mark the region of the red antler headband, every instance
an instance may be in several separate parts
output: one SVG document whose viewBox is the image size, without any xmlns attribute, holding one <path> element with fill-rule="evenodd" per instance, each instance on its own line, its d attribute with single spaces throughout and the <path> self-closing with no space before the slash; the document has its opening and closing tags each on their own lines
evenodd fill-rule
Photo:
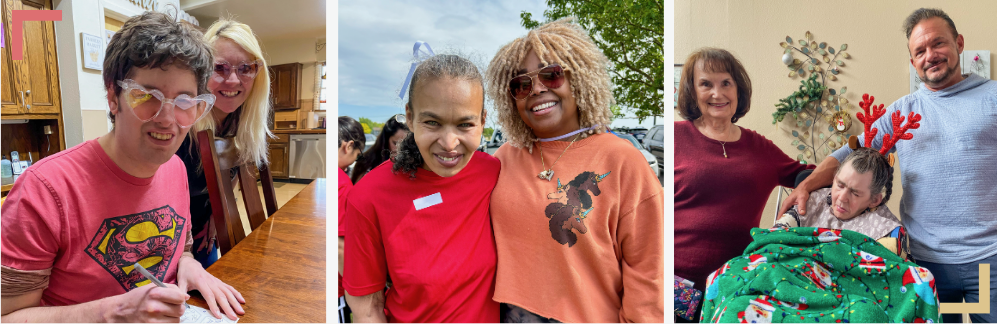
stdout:
<svg viewBox="0 0 997 324">
<path fill-rule="evenodd" d="M 885 134 L 883 138 L 883 144 L 879 152 L 885 156 L 892 149 L 899 140 L 909 140 L 914 136 L 906 131 L 919 128 L 920 125 L 921 115 L 911 112 L 906 116 L 907 124 L 902 125 L 905 118 L 898 109 L 891 115 L 893 131 L 893 135 Z M 864 125 L 864 146 L 869 148 L 878 132 L 878 128 L 872 128 L 873 123 L 885 114 L 884 104 L 877 105 L 873 105 L 875 98 L 864 93 L 863 101 L 858 104 L 863 109 L 865 113 L 860 112 L 855 115 Z M 857 139 L 854 141 L 850 141 L 852 148 L 857 148 Z"/>
</svg>

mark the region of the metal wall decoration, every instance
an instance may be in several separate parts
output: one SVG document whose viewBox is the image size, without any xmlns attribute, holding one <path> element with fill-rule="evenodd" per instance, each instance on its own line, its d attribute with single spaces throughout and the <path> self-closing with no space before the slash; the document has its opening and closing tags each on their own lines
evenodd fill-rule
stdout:
<svg viewBox="0 0 997 324">
<path fill-rule="evenodd" d="M 802 79 L 799 89 L 775 105 L 777 109 L 773 116 L 773 125 L 783 121 L 787 115 L 791 115 L 796 122 L 790 126 L 794 138 L 793 145 L 802 152 L 796 158 L 802 163 L 818 163 L 848 140 L 845 133 L 851 125 L 851 118 L 847 110 L 851 105 L 844 96 L 847 91 L 847 86 L 836 89 L 828 86 L 828 82 L 835 81 L 845 65 L 844 60 L 850 59 L 846 44 L 835 47 L 823 42 L 814 42 L 812 33 L 807 31 L 803 39 L 799 39 L 797 44 L 789 35 L 780 45 L 784 49 L 782 60 L 789 70 L 788 77 L 793 78 L 798 76 Z M 793 56 L 802 55 L 802 59 Z"/>
</svg>

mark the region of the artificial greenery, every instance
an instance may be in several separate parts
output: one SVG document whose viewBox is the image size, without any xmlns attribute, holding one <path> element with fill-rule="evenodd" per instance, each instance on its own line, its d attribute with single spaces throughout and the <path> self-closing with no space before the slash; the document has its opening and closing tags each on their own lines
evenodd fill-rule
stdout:
<svg viewBox="0 0 997 324">
<path fill-rule="evenodd" d="M 817 74 L 813 74 L 807 79 L 801 81 L 802 85 L 800 86 L 798 91 L 793 92 L 790 96 L 779 100 L 780 103 L 776 104 L 777 109 L 773 116 L 773 124 L 783 121 L 786 114 L 791 113 L 795 119 L 799 119 L 799 114 L 806 108 L 814 108 L 811 106 L 816 106 L 815 110 L 821 108 L 817 104 L 823 96 L 824 91 L 828 89 L 824 85 L 817 81 Z"/>
<path fill-rule="evenodd" d="M 787 114 L 791 114 L 796 123 L 790 127 L 794 138 L 793 145 L 802 152 L 796 158 L 803 163 L 808 163 L 808 158 L 817 163 L 847 141 L 847 135 L 838 132 L 832 125 L 835 114 L 840 114 L 849 119 L 847 112 L 848 100 L 842 96 L 847 92 L 847 87 L 835 89 L 828 86 L 828 82 L 835 81 L 845 65 L 843 59 L 849 59 L 850 55 L 846 52 L 848 45 L 843 43 L 837 50 L 824 42 L 818 43 L 813 40 L 813 35 L 807 30 L 804 39 L 798 39 L 798 47 L 789 36 L 779 45 L 785 49 L 784 54 L 791 56 L 795 54 L 805 56 L 802 60 L 794 57 L 786 66 L 790 71 L 787 77 L 794 78 L 799 75 L 802 79 L 799 89 L 775 104 L 776 110 L 773 114 L 773 124 L 783 122 Z M 823 132 L 826 124 L 827 133 Z M 809 77 L 805 76 L 809 72 Z"/>
<path fill-rule="evenodd" d="M 547 22 L 570 16 L 577 17 L 578 23 L 588 31 L 597 45 L 607 57 L 613 66 L 611 72 L 613 86 L 613 94 L 620 107 L 615 107 L 614 114 L 617 118 L 623 115 L 619 108 L 622 107 L 635 114 L 640 122 L 649 117 L 656 116 L 663 116 L 665 83 L 663 59 L 664 53 L 664 15 L 662 0 L 546 0 L 548 8 L 543 15 Z M 531 29 L 541 26 L 541 22 L 533 20 L 531 13 L 523 11 L 521 15 L 523 27 Z"/>
</svg>

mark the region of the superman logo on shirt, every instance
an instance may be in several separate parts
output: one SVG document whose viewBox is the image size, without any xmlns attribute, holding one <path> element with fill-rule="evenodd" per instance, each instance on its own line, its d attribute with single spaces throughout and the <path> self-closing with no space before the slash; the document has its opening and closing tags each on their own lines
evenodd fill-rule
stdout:
<svg viewBox="0 0 997 324">
<path fill-rule="evenodd" d="M 148 284 L 151 282 L 135 270 L 134 264 L 139 263 L 158 279 L 164 280 L 187 225 L 187 220 L 179 215 L 169 205 L 140 213 L 104 219 L 87 248 L 86 253 L 112 275 L 125 291 Z"/>
<path fill-rule="evenodd" d="M 602 193 L 599 185 L 611 172 L 600 175 L 594 172 L 587 171 L 581 173 L 566 185 L 562 185 L 561 180 L 557 180 L 558 186 L 556 191 L 547 195 L 548 200 L 556 200 L 545 207 L 545 215 L 549 220 L 549 228 L 553 239 L 562 245 L 566 244 L 571 248 L 577 241 L 577 235 L 574 231 L 585 235 L 588 231 L 585 220 L 593 209 L 593 196 L 598 196 Z"/>
</svg>

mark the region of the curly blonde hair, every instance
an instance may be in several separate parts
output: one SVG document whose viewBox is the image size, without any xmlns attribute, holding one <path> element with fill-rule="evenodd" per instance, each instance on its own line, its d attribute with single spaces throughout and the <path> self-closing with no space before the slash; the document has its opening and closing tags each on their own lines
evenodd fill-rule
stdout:
<svg viewBox="0 0 997 324">
<path fill-rule="evenodd" d="M 267 63 L 257 38 L 249 26 L 232 20 L 221 19 L 211 25 L 204 35 L 204 41 L 213 46 L 219 38 L 226 38 L 234 42 L 247 52 L 263 62 L 256 77 L 253 85 L 246 100 L 241 106 L 240 119 L 234 142 L 239 155 L 239 163 L 255 163 L 259 166 L 269 164 L 267 139 L 274 136 L 267 124 L 272 108 L 270 101 L 270 77 Z M 217 126 L 213 118 L 208 116 L 198 121 L 190 132 L 192 141 L 196 139 L 197 132 L 210 129 L 214 131 Z"/>
<path fill-rule="evenodd" d="M 575 22 L 576 18 L 568 17 L 542 25 L 501 48 L 489 65 L 485 78 L 487 93 L 493 102 L 497 111 L 498 121 L 509 143 L 515 147 L 532 149 L 533 142 L 537 141 L 537 137 L 519 115 L 508 89 L 509 81 L 518 75 L 519 65 L 531 51 L 535 51 L 543 64 L 557 63 L 561 65 L 570 81 L 572 94 L 576 100 L 579 113 L 579 125 L 583 128 L 599 124 L 601 127 L 584 132 L 581 138 L 605 132 L 612 120 L 610 106 L 615 103 L 612 93 L 609 72 L 609 61 L 582 27 Z"/>
</svg>

